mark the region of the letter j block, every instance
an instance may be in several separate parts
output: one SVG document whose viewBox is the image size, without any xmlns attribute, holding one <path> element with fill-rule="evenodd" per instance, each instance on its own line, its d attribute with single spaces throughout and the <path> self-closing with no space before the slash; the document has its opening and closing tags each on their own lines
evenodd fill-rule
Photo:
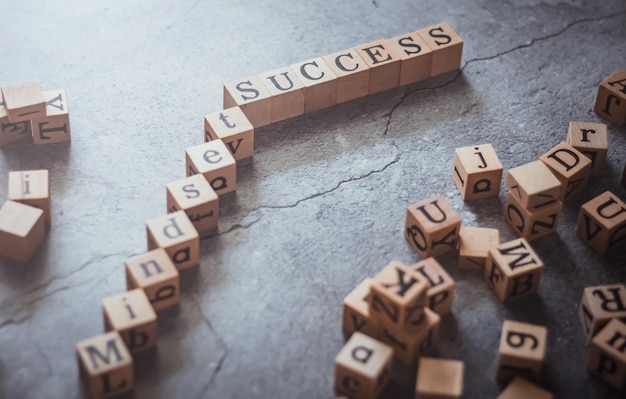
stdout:
<svg viewBox="0 0 626 399">
<path fill-rule="evenodd" d="M 178 211 L 161 217 L 148 221 L 146 225 L 148 242 L 148 250 L 152 250 L 158 248 L 163 248 L 176 266 L 180 270 L 192 267 L 198 265 L 200 257 L 199 248 L 199 235 L 192 223 L 184 211 Z"/>
<path fill-rule="evenodd" d="M 470 200 L 497 197 L 499 193 L 503 170 L 502 166 L 491 143 L 459 148 L 455 150 L 454 158 L 453 181 L 465 201 Z"/>
<path fill-rule="evenodd" d="M 598 254 L 604 254 L 611 250 L 618 249 L 624 250 L 624 242 L 626 239 L 626 204 L 620 199 L 609 191 L 607 191 L 582 205 L 579 212 L 576 232 L 578 236 L 595 250 Z"/>
<path fill-rule="evenodd" d="M 438 195 L 411 205 L 408 207 L 405 225 L 405 238 L 412 247 L 422 257 L 438 256 L 456 249 L 461 225 L 461 221 L 458 215 L 442 196 Z"/>
</svg>

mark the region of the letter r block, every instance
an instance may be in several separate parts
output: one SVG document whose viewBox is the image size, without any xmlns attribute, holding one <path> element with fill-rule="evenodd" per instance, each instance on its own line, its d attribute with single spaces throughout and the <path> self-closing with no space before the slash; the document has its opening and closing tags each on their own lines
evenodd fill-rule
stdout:
<svg viewBox="0 0 626 399">
<path fill-rule="evenodd" d="M 621 127 L 626 126 L 626 70 L 617 70 L 600 83 L 594 109 L 595 113 L 601 117 Z"/>
<path fill-rule="evenodd" d="M 497 380 L 500 382 L 508 382 L 517 375 L 528 378 L 538 378 L 540 374 L 544 362 L 547 339 L 547 329 L 541 326 L 507 320 L 503 323 L 500 341 L 498 366 L 497 371 Z"/>
<path fill-rule="evenodd" d="M 562 185 L 560 196 L 561 201 L 565 201 L 575 196 L 583 190 L 587 185 L 591 169 L 591 160 L 582 153 L 569 144 L 562 142 L 544 154 L 540 158 L 550 169 Z"/>
<path fill-rule="evenodd" d="M 438 256 L 451 251 L 456 250 L 461 225 L 461 221 L 458 215 L 442 196 L 438 195 L 408 206 L 405 227 L 405 239 L 420 256 L 424 258 L 432 256 Z"/>
<path fill-rule="evenodd" d="M 219 216 L 219 197 L 203 175 L 198 174 L 167 184 L 166 188 L 167 206 L 167 211 L 171 213 L 181 210 L 185 211 L 197 232 L 205 232 L 217 228 Z"/>
<path fill-rule="evenodd" d="M 149 220 L 146 225 L 148 244 L 148 250 L 152 250 L 158 248 L 163 248 L 176 266 L 178 270 L 181 270 L 195 266 L 199 264 L 200 257 L 199 248 L 199 235 L 193 225 L 184 211 L 178 211 L 155 219 Z"/>
<path fill-rule="evenodd" d="M 594 336 L 613 318 L 619 319 L 626 322 L 626 286 L 622 284 L 587 287 L 584 289 L 579 309 L 579 319 L 581 323 L 586 340 L 589 343 Z"/>
<path fill-rule="evenodd" d="M 222 140 L 217 139 L 203 144 L 191 147 L 186 149 L 186 158 L 187 176 L 191 176 L 197 174 L 202 174 L 210 184 L 218 195 L 222 195 L 237 190 L 236 171 L 236 163 L 231 153 Z"/>
<path fill-rule="evenodd" d="M 607 191 L 582 205 L 579 212 L 576 232 L 578 236 L 595 250 L 598 254 L 604 254 L 612 250 L 624 249 L 624 242 L 626 239 L 626 203 L 609 191 Z"/>
<path fill-rule="evenodd" d="M 592 340 L 588 348 L 587 365 L 588 371 L 602 379 L 617 389 L 623 389 L 626 385 L 626 324 L 617 319 L 612 319 Z"/>
<path fill-rule="evenodd" d="M 221 139 L 228 148 L 235 160 L 239 160 L 253 156 L 254 138 L 254 128 L 239 107 L 234 107 L 207 115 L 204 117 L 205 142 Z"/>
<path fill-rule="evenodd" d="M 471 200 L 497 197 L 499 194 L 503 168 L 491 143 L 459 148 L 456 148 L 454 156 L 453 180 L 464 200 Z"/>
<path fill-rule="evenodd" d="M 64 90 L 57 90 L 53 91 L 47 91 L 43 92 L 46 103 L 46 115 L 32 120 L 32 124 L 33 140 L 35 144 L 47 144 L 71 141 L 70 118 L 66 95 Z"/>
<path fill-rule="evenodd" d="M 572 121 L 569 125 L 567 143 L 571 145 L 586 156 L 591 160 L 591 175 L 599 175 L 603 173 L 606 167 L 606 161 L 608 149 L 608 144 L 607 127 L 604 123 L 581 122 L 576 122 Z"/>
<path fill-rule="evenodd" d="M 180 299 L 179 282 L 179 275 L 178 271 L 164 249 L 159 248 L 140 255 L 129 258 L 125 263 L 127 288 L 128 291 L 139 288 L 143 289 L 154 310 L 160 310 L 178 304 Z"/>
</svg>

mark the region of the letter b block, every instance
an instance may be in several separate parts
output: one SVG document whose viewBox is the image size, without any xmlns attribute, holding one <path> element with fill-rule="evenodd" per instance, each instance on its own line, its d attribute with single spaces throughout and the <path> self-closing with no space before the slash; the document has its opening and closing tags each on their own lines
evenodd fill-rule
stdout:
<svg viewBox="0 0 626 399">
<path fill-rule="evenodd" d="M 599 377 L 619 390 L 626 386 L 626 324 L 614 318 L 594 337 L 588 349 L 588 356 L 587 365 L 588 371 Z"/>
<path fill-rule="evenodd" d="M 454 159 L 453 180 L 464 200 L 470 200 L 497 197 L 499 193 L 503 169 L 495 151 L 491 144 L 478 145 L 455 149 Z"/>
<path fill-rule="evenodd" d="M 589 342 L 611 319 L 616 318 L 626 321 L 626 286 L 620 284 L 612 285 L 588 287 L 584 289 L 583 294 L 579 308 L 579 317 L 587 342 Z"/>
<path fill-rule="evenodd" d="M 184 211 L 179 211 L 148 221 L 147 224 L 148 250 L 159 248 L 164 248 L 170 258 L 179 270 L 184 269 L 198 265 L 200 260 L 199 247 L 199 237 L 198 233 Z"/>
<path fill-rule="evenodd" d="M 499 357 L 497 373 L 497 380 L 501 382 L 507 382 L 517 375 L 525 377 L 537 378 L 541 371 L 545 355 L 547 339 L 547 329 L 542 326 L 506 320 L 503 324 L 499 350 Z"/>
<path fill-rule="evenodd" d="M 235 160 L 226 146 L 223 141 L 218 139 L 197 146 L 191 147 L 186 150 L 186 156 L 187 176 L 191 176 L 197 174 L 202 174 L 210 184 L 217 194 L 220 195 L 236 190 L 237 186 L 236 181 L 236 165 Z"/>
<path fill-rule="evenodd" d="M 626 237 L 626 204 L 611 192 L 607 191 L 582 205 L 578 217 L 576 233 L 580 238 L 594 249 L 598 253 L 603 254 L 611 250 L 620 248 L 623 250 Z"/>
<path fill-rule="evenodd" d="M 456 249 L 458 241 L 461 224 L 460 218 L 450 205 L 441 196 L 437 195 L 426 200 L 414 204 L 408 207 L 405 226 L 405 238 L 409 243 L 418 253 L 422 257 L 438 256 Z"/>
<path fill-rule="evenodd" d="M 143 254 L 132 257 L 125 262 L 127 289 L 129 291 L 136 288 L 140 288 L 144 290 L 154 310 L 160 310 L 179 303 L 180 294 L 179 289 L 179 275 L 178 271 L 164 249 L 157 249 Z"/>
<path fill-rule="evenodd" d="M 619 126 L 626 126 L 626 70 L 617 70 L 600 83 L 594 109 L 595 113 L 601 117 L 614 123 Z"/>
</svg>

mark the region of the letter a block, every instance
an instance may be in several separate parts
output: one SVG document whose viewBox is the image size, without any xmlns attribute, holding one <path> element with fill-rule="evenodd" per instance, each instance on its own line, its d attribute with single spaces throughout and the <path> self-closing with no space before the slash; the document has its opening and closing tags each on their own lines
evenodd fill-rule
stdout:
<svg viewBox="0 0 626 399">
<path fill-rule="evenodd" d="M 31 131 L 31 125 L 30 121 L 26 121 L 15 123 L 10 123 L 8 119 L 6 108 L 3 101 L 2 96 L 0 96 L 0 147 L 7 144 L 32 136 Z"/>
<path fill-rule="evenodd" d="M 335 389 L 338 394 L 343 394 L 355 399 L 373 399 L 377 397 L 389 380 L 391 374 L 392 356 L 392 349 L 387 345 L 359 332 L 355 332 L 335 358 Z"/>
<path fill-rule="evenodd" d="M 32 258 L 44 239 L 46 234 L 43 211 L 33 207 L 9 200 L 0 209 L 0 256 L 15 260 L 21 262 L 28 262 Z"/>
<path fill-rule="evenodd" d="M 408 207 L 405 226 L 405 238 L 421 257 L 438 256 L 456 249 L 461 225 L 461 221 L 458 215 L 442 196 L 437 195 L 426 200 L 414 204 Z"/>
<path fill-rule="evenodd" d="M 166 188 L 167 204 L 167 211 L 171 213 L 182 210 L 187 214 L 195 229 L 199 232 L 205 232 L 217 228 L 219 215 L 219 197 L 203 175 L 198 174 L 167 184 Z"/>
<path fill-rule="evenodd" d="M 47 91 L 43 92 L 46 103 L 46 115 L 37 119 L 33 119 L 32 124 L 33 140 L 35 144 L 47 144 L 71 141 L 70 118 L 66 95 L 64 90 L 56 90 L 54 91 Z"/>
<path fill-rule="evenodd" d="M 202 174 L 210 184 L 218 195 L 222 195 L 237 190 L 236 173 L 236 164 L 235 160 L 226 146 L 223 141 L 218 139 L 196 146 L 191 147 L 186 149 L 186 156 L 187 176 L 191 176 L 197 174 Z"/>
<path fill-rule="evenodd" d="M 369 298 L 371 278 L 366 278 L 350 293 L 346 296 L 343 302 L 342 323 L 342 329 L 348 337 L 355 332 L 360 332 L 374 338 L 378 339 L 380 334 L 380 327 L 379 323 L 371 318 L 369 308 Z"/>
<path fill-rule="evenodd" d="M 464 363 L 460 361 L 427 357 L 422 357 L 419 362 L 417 373 L 417 380 L 415 390 L 415 399 L 458 399 L 463 396 Z"/>
<path fill-rule="evenodd" d="M 561 183 L 562 185 L 560 196 L 561 201 L 565 201 L 575 196 L 583 190 L 587 185 L 591 169 L 591 160 L 582 153 L 569 144 L 561 142 L 539 158 L 546 164 Z"/>
<path fill-rule="evenodd" d="M 607 191 L 582 205 L 578 217 L 576 233 L 580 238 L 594 249 L 598 254 L 604 254 L 613 249 L 623 249 L 626 236 L 626 204 L 611 192 Z"/>
<path fill-rule="evenodd" d="M 148 221 L 146 226 L 148 242 L 148 250 L 152 250 L 158 248 L 163 248 L 176 266 L 178 270 L 181 270 L 195 266 L 199 264 L 200 257 L 199 250 L 199 237 L 198 233 L 184 211 L 179 211 Z"/>
<path fill-rule="evenodd" d="M 224 84 L 223 101 L 223 108 L 226 109 L 239 106 L 246 116 L 254 128 L 256 128 L 267 125 L 271 123 L 272 105 L 272 96 L 259 77 L 254 76 L 244 79 L 242 79 Z"/>
<path fill-rule="evenodd" d="M 40 86 L 37 81 L 27 81 L 4 86 L 2 88 L 2 93 L 9 122 L 16 123 L 26 121 L 45 116 L 46 114 L 46 102 Z"/>
<path fill-rule="evenodd" d="M 521 206 L 529 210 L 537 209 L 554 203 L 560 200 L 561 188 L 561 183 L 550 170 L 547 165 L 540 160 L 537 160 L 508 170 L 506 184 L 512 194 L 518 199 Z"/>
<path fill-rule="evenodd" d="M 357 51 L 370 69 L 370 76 L 368 94 L 372 94 L 398 87 L 401 68 L 401 60 L 392 51 L 393 43 L 388 40 L 379 40 L 355 47 Z"/>
<path fill-rule="evenodd" d="M 530 398 L 535 399 L 553 399 L 554 395 L 551 393 L 528 381 L 521 377 L 515 377 L 507 386 L 505 390 L 499 395 L 497 399 L 526 399 Z"/>
<path fill-rule="evenodd" d="M 454 157 L 453 180 L 464 200 L 471 200 L 497 197 L 499 193 L 503 170 L 503 168 L 494 149 L 491 144 L 484 144 L 455 149 Z"/>
<path fill-rule="evenodd" d="M 614 318 L 593 338 L 588 348 L 587 367 L 588 371 L 602 379 L 611 385 L 618 389 L 623 389 L 626 385 L 626 324 Z"/>
<path fill-rule="evenodd" d="M 329 67 L 337 77 L 337 103 L 341 103 L 366 96 L 368 94 L 369 86 L 370 69 L 355 49 L 351 49 L 325 56 L 323 58 Z"/>
<path fill-rule="evenodd" d="M 463 49 L 463 42 L 461 38 L 448 23 L 441 23 L 416 31 L 426 42 L 433 52 L 433 56 L 432 67 L 430 76 L 433 77 L 448 72 L 460 69 Z"/>
<path fill-rule="evenodd" d="M 585 337 L 588 343 L 611 319 L 616 318 L 626 322 L 626 287 L 622 284 L 611 285 L 588 287 L 584 289 L 583 294 L 579 308 L 579 319 L 582 325 Z"/>
<path fill-rule="evenodd" d="M 239 160 L 253 156 L 254 138 L 254 128 L 239 107 L 233 107 L 205 116 L 204 120 L 205 138 L 205 142 L 221 139 L 228 148 L 235 160 Z"/>
<path fill-rule="evenodd" d="M 125 263 L 127 288 L 128 291 L 138 288 L 143 289 L 154 310 L 160 310 L 178 304 L 180 299 L 179 284 L 179 275 L 178 271 L 164 249 L 156 249 L 146 253 L 129 258 Z"/>
<path fill-rule="evenodd" d="M 604 119 L 612 122 L 619 126 L 626 126 L 626 70 L 617 70 L 600 83 L 594 109 L 595 113 Z"/>
<path fill-rule="evenodd" d="M 581 122 L 575 122 L 571 121 L 569 125 L 567 143 L 571 145 L 586 156 L 592 161 L 590 174 L 595 175 L 602 174 L 606 167 L 606 163 L 608 148 L 607 126 L 603 123 Z"/>
<path fill-rule="evenodd" d="M 458 267 L 462 269 L 475 270 L 483 271 L 488 254 L 488 249 L 497 247 L 499 243 L 499 230 L 495 229 L 474 227 L 462 226 L 460 230 L 459 239 L 459 248 Z"/>
<path fill-rule="evenodd" d="M 115 331 L 100 335 L 78 342 L 76 346 L 76 351 L 80 375 L 87 388 L 91 398 L 107 398 L 116 397 L 122 393 L 132 391 L 134 383 L 133 360 L 119 334 Z"/>
<path fill-rule="evenodd" d="M 540 238 L 557 230 L 559 217 L 562 210 L 562 202 L 557 200 L 556 202 L 549 204 L 537 209 L 529 210 L 523 207 L 519 201 L 512 192 L 510 192 L 504 205 L 504 218 L 506 222 L 514 231 L 518 236 L 530 241 Z"/>
<path fill-rule="evenodd" d="M 507 382 L 517 375 L 535 378 L 539 377 L 544 362 L 547 339 L 547 329 L 541 326 L 507 320 L 503 323 L 499 349 L 499 356 L 497 372 L 497 380 L 500 382 Z"/>
<path fill-rule="evenodd" d="M 428 307 L 437 313 L 441 315 L 452 310 L 455 287 L 455 283 L 452 278 L 439 263 L 435 258 L 431 257 L 410 266 L 409 267 L 417 273 L 419 277 L 425 280 L 428 285 L 426 296 L 426 302 Z"/>
<path fill-rule="evenodd" d="M 382 325 L 381 330 L 380 340 L 392 347 L 395 357 L 408 366 L 415 366 L 421 354 L 431 348 L 437 346 L 439 328 L 441 317 L 436 313 L 428 308 L 424 308 L 424 320 L 419 331 L 415 332 L 394 331 Z"/>
<path fill-rule="evenodd" d="M 51 200 L 49 184 L 49 175 L 48 170 L 34 170 L 32 171 L 18 171 L 9 173 L 9 191 L 8 196 L 10 200 L 18 202 L 41 209 L 44 213 L 44 217 L 47 230 L 50 230 L 51 224 Z"/>
</svg>

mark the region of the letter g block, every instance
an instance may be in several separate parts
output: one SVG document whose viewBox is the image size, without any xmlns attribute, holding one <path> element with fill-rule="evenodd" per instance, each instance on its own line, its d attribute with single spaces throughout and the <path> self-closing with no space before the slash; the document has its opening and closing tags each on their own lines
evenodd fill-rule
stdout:
<svg viewBox="0 0 626 399">
<path fill-rule="evenodd" d="M 507 382 L 517 375 L 528 378 L 535 379 L 539 377 L 544 361 L 547 339 L 547 329 L 541 326 L 507 320 L 503 323 L 499 349 L 499 357 L 497 373 L 497 380 L 501 382 Z"/>
</svg>

